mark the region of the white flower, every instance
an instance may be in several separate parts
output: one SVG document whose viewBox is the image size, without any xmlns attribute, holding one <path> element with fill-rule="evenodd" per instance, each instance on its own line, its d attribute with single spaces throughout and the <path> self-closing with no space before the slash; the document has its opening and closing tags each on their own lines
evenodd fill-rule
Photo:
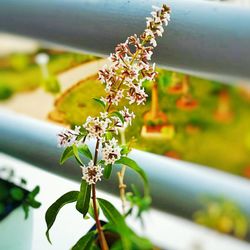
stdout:
<svg viewBox="0 0 250 250">
<path fill-rule="evenodd" d="M 130 125 L 131 127 L 132 121 L 135 117 L 135 115 L 132 111 L 131 113 L 127 107 L 124 107 L 124 109 L 120 111 L 120 112 L 124 119 L 124 127 L 126 127 Z"/>
<path fill-rule="evenodd" d="M 154 37 L 155 36 L 152 30 L 150 29 L 146 29 L 145 32 L 146 35 L 152 37 Z"/>
<path fill-rule="evenodd" d="M 99 165 L 94 165 L 94 162 L 91 160 L 88 164 L 87 166 L 81 166 L 82 170 L 82 179 L 86 181 L 89 185 L 95 184 L 98 182 L 96 181 L 101 181 L 101 177 L 103 174 L 102 175 L 103 168 Z"/>
<path fill-rule="evenodd" d="M 120 159 L 121 155 L 120 150 L 121 152 L 120 146 L 119 148 L 118 141 L 114 138 L 113 138 L 109 141 L 104 143 L 102 150 L 102 156 L 104 161 L 106 165 L 110 164 L 114 164 L 116 161 Z"/>
<path fill-rule="evenodd" d="M 93 117 L 89 116 L 86 121 L 83 125 L 83 126 L 88 132 L 87 138 L 89 139 L 91 138 L 98 139 L 102 139 L 102 138 L 105 134 L 108 127 L 109 123 L 110 120 L 106 119 L 105 120 L 101 119 L 98 117 Z"/>
<path fill-rule="evenodd" d="M 100 99 L 106 103 L 112 104 L 114 105 L 118 105 L 121 100 L 123 97 L 123 91 L 125 90 L 121 89 L 117 91 L 110 90 L 106 97 L 104 99 L 103 97 Z"/>
<path fill-rule="evenodd" d="M 155 38 L 152 37 L 150 40 L 150 45 L 151 43 L 153 47 L 156 47 L 157 46 L 157 42 L 156 42 Z"/>
<path fill-rule="evenodd" d="M 80 134 L 80 127 L 76 125 L 75 130 L 71 130 L 65 129 L 61 132 L 58 135 L 58 147 L 68 147 L 73 145 L 74 144 L 79 145 L 77 144 L 81 143 L 81 139 L 79 142 L 77 139 Z"/>
<path fill-rule="evenodd" d="M 127 99 L 129 100 L 129 104 L 131 104 L 136 103 L 137 105 L 144 104 L 145 104 L 147 96 L 148 96 L 145 92 L 144 88 L 140 88 L 140 86 L 137 86 L 135 85 L 131 87 L 127 94 Z"/>
<path fill-rule="evenodd" d="M 108 112 L 100 112 L 100 117 L 103 119 L 107 119 L 108 117 Z"/>
</svg>

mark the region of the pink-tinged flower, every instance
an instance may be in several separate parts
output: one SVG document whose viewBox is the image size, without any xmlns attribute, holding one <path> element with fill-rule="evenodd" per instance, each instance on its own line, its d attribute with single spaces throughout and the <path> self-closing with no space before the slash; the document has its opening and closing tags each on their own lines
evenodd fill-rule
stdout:
<svg viewBox="0 0 250 250">
<path fill-rule="evenodd" d="M 68 147 L 73 145 L 74 144 L 78 145 L 79 144 L 81 143 L 81 139 L 80 141 L 77 140 L 79 135 L 80 135 L 80 127 L 76 125 L 75 130 L 71 130 L 65 129 L 61 132 L 58 135 L 58 146 L 61 147 Z"/>
<path fill-rule="evenodd" d="M 151 46 L 147 46 L 149 47 L 143 47 L 140 55 L 140 59 L 143 63 L 147 64 L 146 63 L 151 60 L 151 57 L 153 53 L 153 47 Z"/>
<path fill-rule="evenodd" d="M 130 125 L 131 127 L 132 121 L 135 117 L 135 115 L 132 111 L 131 113 L 127 107 L 124 107 L 124 109 L 120 111 L 120 112 L 124 119 L 124 127 L 126 127 Z"/>
<path fill-rule="evenodd" d="M 154 66 L 152 66 L 148 64 L 141 63 L 142 65 L 141 76 L 142 74 L 142 80 L 148 80 L 152 81 L 157 75 L 157 72 L 155 70 L 155 64 L 152 65 Z"/>
<path fill-rule="evenodd" d="M 116 74 L 115 69 L 111 67 L 110 68 L 106 68 L 109 66 L 105 65 L 98 73 L 99 77 L 98 78 L 102 83 L 106 84 L 106 88 L 105 88 L 107 92 L 116 84 L 119 78 Z"/>
<path fill-rule="evenodd" d="M 109 164 L 114 164 L 116 161 L 120 159 L 121 155 L 120 150 L 121 152 L 121 149 L 118 144 L 118 141 L 114 138 L 111 139 L 111 140 L 104 143 L 102 150 L 102 158 L 107 166 Z"/>
<path fill-rule="evenodd" d="M 111 89 L 108 93 L 106 97 L 104 99 L 103 97 L 100 99 L 106 103 L 112 104 L 114 105 L 118 105 L 121 100 L 123 97 L 123 91 L 125 90 L 121 89 L 117 91 Z"/>
<path fill-rule="evenodd" d="M 99 165 L 94 165 L 94 162 L 91 160 L 88 164 L 87 166 L 81 166 L 82 170 L 82 179 L 86 181 L 89 185 L 95 184 L 98 182 L 96 181 L 101 181 L 101 176 L 103 175 L 102 170 L 103 172 L 103 168 Z"/>
<path fill-rule="evenodd" d="M 133 85 L 135 86 L 132 86 L 129 90 L 127 94 L 128 95 L 127 98 L 129 100 L 129 104 L 137 103 L 136 104 L 138 105 L 145 104 L 147 96 L 148 96 L 145 92 L 144 88 L 140 88 L 140 86 Z"/>
<path fill-rule="evenodd" d="M 125 55 L 132 54 L 130 50 L 127 42 L 123 43 L 121 43 L 116 46 L 115 51 L 116 55 L 120 58 L 123 58 Z"/>
<path fill-rule="evenodd" d="M 153 53 L 153 48 L 157 45 L 156 38 L 164 33 L 163 25 L 167 25 L 170 18 L 170 9 L 164 4 L 161 8 L 153 7 L 154 11 L 151 12 L 151 17 L 148 17 L 145 31 L 138 37 L 136 34 L 127 38 L 127 40 L 123 43 L 118 44 L 115 49 L 115 53 L 111 53 L 109 59 L 111 61 L 111 65 L 105 67 L 99 71 L 99 80 L 106 85 L 105 88 L 107 95 L 101 98 L 102 101 L 109 104 L 108 108 L 112 105 L 117 105 L 123 97 L 123 90 L 126 89 L 127 93 L 127 98 L 130 104 L 135 103 L 139 105 L 145 103 L 147 95 L 142 87 L 142 83 L 146 80 L 152 81 L 157 75 L 154 65 L 150 67 L 149 62 Z M 146 45 L 151 44 L 150 47 Z"/>
<path fill-rule="evenodd" d="M 99 118 L 100 117 L 93 117 L 89 116 L 86 121 L 83 125 L 83 126 L 88 132 L 87 138 L 90 139 L 92 138 L 97 139 L 102 139 L 103 135 L 104 136 L 109 125 L 109 120 L 107 119 L 104 120 Z"/>
<path fill-rule="evenodd" d="M 156 39 L 154 39 L 158 36 L 162 36 L 163 32 L 164 32 L 163 25 L 167 26 L 169 21 L 170 21 L 170 9 L 165 5 L 164 5 L 160 8 L 153 6 L 154 10 L 155 11 L 151 12 L 152 17 L 145 18 L 147 19 L 146 25 L 147 23 L 147 28 L 143 34 L 142 37 L 149 41 L 152 46 L 155 47 L 157 46 Z"/>
<path fill-rule="evenodd" d="M 138 67 L 138 64 L 134 63 L 135 64 L 131 65 L 124 66 L 123 70 L 121 72 L 122 76 L 126 79 L 125 80 L 131 81 L 130 82 L 135 80 L 137 81 L 138 79 L 141 68 L 142 67 Z"/>
<path fill-rule="evenodd" d="M 127 42 L 129 44 L 134 46 L 137 50 L 142 48 L 143 46 L 140 41 L 140 40 L 136 34 L 135 34 L 132 36 L 128 37 Z"/>
</svg>

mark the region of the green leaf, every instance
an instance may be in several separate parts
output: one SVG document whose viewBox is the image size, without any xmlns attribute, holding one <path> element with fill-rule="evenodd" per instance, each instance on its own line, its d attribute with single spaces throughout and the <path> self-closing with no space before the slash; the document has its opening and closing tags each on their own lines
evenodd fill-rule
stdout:
<svg viewBox="0 0 250 250">
<path fill-rule="evenodd" d="M 41 203 L 33 199 L 33 200 L 28 201 L 28 203 L 31 207 L 35 208 L 39 208 L 41 205 Z"/>
<path fill-rule="evenodd" d="M 27 182 L 24 178 L 20 178 L 22 179 L 20 180 L 22 185 L 26 185 L 27 183 Z"/>
<path fill-rule="evenodd" d="M 100 207 L 102 210 L 105 216 L 108 220 L 109 221 L 116 226 L 121 228 L 125 228 L 126 231 L 127 229 L 127 227 L 125 223 L 124 218 L 119 212 L 111 203 L 104 199 L 99 198 L 96 200 L 98 200 Z"/>
<path fill-rule="evenodd" d="M 24 196 L 24 192 L 21 188 L 15 187 L 14 187 L 10 189 L 10 194 L 13 199 L 17 201 L 19 201 L 23 200 Z"/>
<path fill-rule="evenodd" d="M 129 238 L 130 238 L 131 231 L 127 226 L 124 218 L 119 212 L 111 203 L 106 200 L 100 198 L 96 199 L 98 200 L 101 210 L 102 208 L 103 213 L 108 220 L 110 222 L 111 222 L 116 229 L 119 230 L 119 234 L 121 235 L 123 247 L 124 250 L 128 250 L 131 249 L 131 243 Z"/>
<path fill-rule="evenodd" d="M 82 135 L 86 136 L 88 133 L 88 131 L 82 126 L 80 126 L 80 131 Z M 75 129 L 75 126 L 74 127 Z"/>
<path fill-rule="evenodd" d="M 78 147 L 75 145 L 73 145 L 73 153 L 75 157 L 75 158 L 80 165 L 83 165 L 83 163 L 81 159 L 80 158 L 78 151 Z"/>
<path fill-rule="evenodd" d="M 78 241 L 72 248 L 72 250 L 86 250 L 91 249 L 91 246 L 95 240 L 95 232 L 93 231 L 91 231 L 89 232 L 81 238 Z"/>
<path fill-rule="evenodd" d="M 106 140 L 111 140 L 113 137 L 113 133 L 111 132 L 106 132 L 105 136 L 106 138 Z"/>
<path fill-rule="evenodd" d="M 90 159 L 93 159 L 91 151 L 90 151 L 88 146 L 85 144 L 78 147 L 79 154 L 80 153 L 86 157 Z"/>
<path fill-rule="evenodd" d="M 36 186 L 29 194 L 28 196 L 34 198 L 40 191 L 40 187 L 38 186 Z"/>
<path fill-rule="evenodd" d="M 153 248 L 153 246 L 151 242 L 147 239 L 143 237 L 141 237 L 137 235 L 133 232 L 130 237 L 131 242 L 133 242 L 133 248 L 131 249 L 137 249 L 152 250 Z"/>
<path fill-rule="evenodd" d="M 106 106 L 104 102 L 101 100 L 97 98 L 93 98 L 93 100 L 97 103 L 102 106 L 103 109 L 104 107 L 104 110 Z"/>
<path fill-rule="evenodd" d="M 35 200 L 35 198 L 40 191 L 40 187 L 38 186 L 36 186 L 28 195 L 26 199 L 26 201 L 27 205 L 28 205 L 34 208 L 39 208 L 41 205 L 41 203 Z"/>
<path fill-rule="evenodd" d="M 66 160 L 74 155 L 73 151 L 73 147 L 71 146 L 66 148 L 61 156 L 60 161 L 61 166 Z"/>
<path fill-rule="evenodd" d="M 128 154 L 131 150 L 131 148 L 126 144 L 124 145 L 122 145 L 121 148 L 121 155 L 128 155 Z"/>
<path fill-rule="evenodd" d="M 112 171 L 112 164 L 109 164 L 104 166 L 104 171 L 103 175 L 105 179 L 109 179 L 110 176 Z"/>
<path fill-rule="evenodd" d="M 126 198 L 130 203 L 131 208 L 136 207 L 137 207 L 137 218 L 138 216 L 141 220 L 143 219 L 141 215 L 142 215 L 143 212 L 149 210 L 151 203 L 151 197 L 146 195 L 147 196 L 142 196 L 136 186 L 132 184 L 131 186 L 133 192 L 130 192 L 126 193 Z"/>
<path fill-rule="evenodd" d="M 35 208 L 39 208 L 41 205 L 41 203 L 33 199 L 34 200 L 30 200 L 28 203 L 31 207 Z"/>
<path fill-rule="evenodd" d="M 127 157 L 121 157 L 117 162 L 116 160 L 116 164 L 121 164 L 125 165 L 129 167 L 139 174 L 141 177 L 144 183 L 145 195 L 148 195 L 149 193 L 149 189 L 148 180 L 146 174 L 143 169 L 141 169 L 137 163 L 133 160 Z"/>
<path fill-rule="evenodd" d="M 4 213 L 5 211 L 5 207 L 4 203 L 0 202 L 0 215 Z"/>
<path fill-rule="evenodd" d="M 27 203 L 23 203 L 22 207 L 24 211 L 25 215 L 25 221 L 28 217 L 29 213 L 29 205 Z"/>
<path fill-rule="evenodd" d="M 119 240 L 120 241 L 116 241 L 112 246 L 110 249 L 111 250 L 123 250 L 123 246 L 121 241 Z"/>
<path fill-rule="evenodd" d="M 63 195 L 58 199 L 50 206 L 46 212 L 45 218 L 47 226 L 46 236 L 49 242 L 51 243 L 51 241 L 49 235 L 49 231 L 51 227 L 52 227 L 54 223 L 58 213 L 63 206 L 65 205 L 76 201 L 78 197 L 79 191 L 71 191 Z"/>
<path fill-rule="evenodd" d="M 79 194 L 78 195 L 76 206 L 76 208 L 79 212 L 83 214 L 84 218 L 85 217 L 89 209 L 90 198 L 91 194 L 91 185 L 87 185 L 89 184 L 84 180 L 82 180 Z"/>
<path fill-rule="evenodd" d="M 91 200 L 89 204 L 89 208 L 88 213 L 95 221 L 95 215 L 93 205 L 93 201 Z M 98 200 L 96 201 L 97 205 L 97 210 L 99 216 L 99 205 Z"/>
<path fill-rule="evenodd" d="M 98 197 L 98 201 L 103 213 L 108 220 L 109 222 L 108 224 L 104 225 L 104 229 L 108 231 L 111 231 L 117 233 L 121 236 L 122 248 L 123 250 L 140 249 L 151 250 L 152 246 L 151 242 L 144 238 L 139 236 L 132 230 L 128 227 L 125 221 L 125 219 L 119 212 L 109 201 L 99 198 Z"/>
<path fill-rule="evenodd" d="M 111 116 L 117 116 L 124 125 L 124 118 L 120 112 L 119 111 L 115 111 L 111 113 Z"/>
<path fill-rule="evenodd" d="M 100 249 L 96 244 L 92 244 L 90 249 L 88 250 L 100 250 Z"/>
</svg>

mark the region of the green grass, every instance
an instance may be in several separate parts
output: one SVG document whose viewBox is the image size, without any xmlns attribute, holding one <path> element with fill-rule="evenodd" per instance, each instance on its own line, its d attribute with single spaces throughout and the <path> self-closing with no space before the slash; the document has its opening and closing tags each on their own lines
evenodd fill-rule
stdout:
<svg viewBox="0 0 250 250">
<path fill-rule="evenodd" d="M 167 87 L 169 84 L 166 76 L 165 84 L 161 84 L 159 91 L 160 108 L 167 114 L 169 123 L 174 125 L 176 132 L 174 138 L 170 140 L 155 140 L 142 138 L 140 134 L 143 123 L 143 115 L 150 107 L 150 97 L 145 106 L 132 106 L 136 114 L 136 119 L 132 127 L 127 130 L 127 137 L 137 137 L 135 147 L 144 150 L 158 154 L 164 155 L 167 151 L 175 151 L 180 155 L 181 159 L 209 166 L 239 175 L 243 175 L 244 169 L 250 165 L 250 149 L 249 145 L 250 131 L 250 102 L 241 97 L 237 88 L 206 80 L 194 77 L 190 78 L 191 92 L 193 96 L 199 103 L 198 108 L 192 111 L 183 111 L 178 109 L 175 104 L 178 97 L 166 93 Z M 61 116 L 63 121 L 68 124 L 82 124 L 88 115 L 94 115 L 99 113 L 100 109 L 90 98 L 104 95 L 103 86 L 96 80 L 92 78 L 79 84 L 61 98 L 56 107 L 57 113 Z M 218 102 L 218 91 L 223 88 L 227 90 L 230 95 L 230 104 L 234 117 L 231 123 L 220 123 L 215 120 L 213 116 Z M 195 133 L 190 134 L 186 131 L 186 127 L 191 124 L 196 126 L 200 129 Z M 168 77 L 170 72 L 164 71 L 163 74 Z M 147 87 L 148 92 L 150 96 L 150 87 Z"/>
</svg>

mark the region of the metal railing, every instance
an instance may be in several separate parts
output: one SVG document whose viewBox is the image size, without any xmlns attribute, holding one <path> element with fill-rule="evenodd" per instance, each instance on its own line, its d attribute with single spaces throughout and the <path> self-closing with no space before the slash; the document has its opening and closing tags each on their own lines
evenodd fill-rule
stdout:
<svg viewBox="0 0 250 250">
<path fill-rule="evenodd" d="M 123 0 L 116 1 L 104 0 L 21 0 L 0 0 L 0 31 L 14 33 L 65 46 L 72 49 L 85 51 L 102 55 L 106 55 L 113 51 L 116 44 L 125 40 L 128 35 L 141 32 L 145 25 L 145 17 L 149 15 L 152 4 L 159 5 L 164 1 L 172 7 L 172 20 L 167 32 L 159 42 L 154 60 L 165 67 L 219 80 L 231 82 L 250 79 L 250 8 L 242 7 L 235 5 L 222 3 L 217 1 L 193 0 L 171 0 L 161 1 L 135 0 L 131 1 Z"/>
<path fill-rule="evenodd" d="M 133 150 L 130 155 L 146 172 L 149 178 L 151 187 L 151 192 L 153 199 L 153 206 L 164 211 L 168 211 L 173 213 L 190 219 L 193 213 L 199 209 L 201 205 L 201 199 L 204 195 L 208 195 L 216 197 L 223 197 L 235 201 L 250 217 L 250 182 L 243 178 L 235 176 L 202 166 L 172 159 L 165 157 L 137 150 Z M 61 167 L 58 162 L 62 149 L 56 147 L 57 143 L 57 134 L 62 128 L 56 125 L 41 121 L 11 112 L 0 109 L 0 151 L 21 159 L 49 171 L 65 177 L 80 181 L 81 169 L 72 161 L 67 162 Z M 98 186 L 107 191 L 118 195 L 118 184 L 115 172 L 112 177 L 112 181 L 102 181 Z M 138 176 L 131 171 L 126 171 L 126 183 L 140 183 Z M 89 145 L 92 150 L 94 150 L 94 144 L 90 140 Z"/>
</svg>

